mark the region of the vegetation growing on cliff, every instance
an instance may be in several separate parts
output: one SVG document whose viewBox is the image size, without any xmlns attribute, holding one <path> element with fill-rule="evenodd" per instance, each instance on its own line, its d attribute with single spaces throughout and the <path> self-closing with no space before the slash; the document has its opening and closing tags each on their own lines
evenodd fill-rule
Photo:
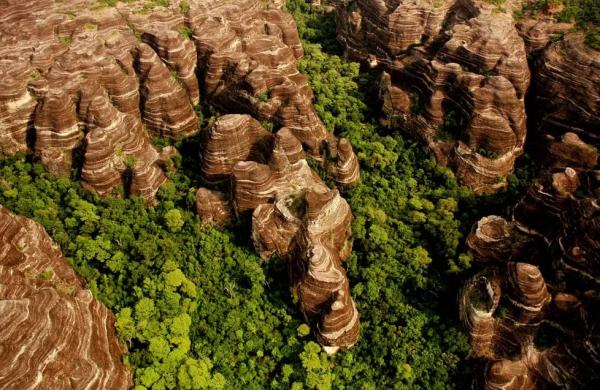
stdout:
<svg viewBox="0 0 600 390">
<path fill-rule="evenodd" d="M 586 43 L 591 47 L 600 51 L 600 3 L 596 0 L 530 0 L 524 4 L 523 11 L 534 15 L 539 12 L 546 12 L 552 9 L 556 10 L 554 14 L 557 21 L 575 23 L 577 28 L 585 33 L 586 39 Z M 517 16 L 523 15 L 521 11 Z"/>
</svg>

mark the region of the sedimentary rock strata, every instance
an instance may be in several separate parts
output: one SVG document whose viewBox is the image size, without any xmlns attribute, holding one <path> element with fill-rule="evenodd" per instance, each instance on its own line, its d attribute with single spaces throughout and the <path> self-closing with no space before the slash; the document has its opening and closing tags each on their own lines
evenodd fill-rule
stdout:
<svg viewBox="0 0 600 390">
<path fill-rule="evenodd" d="M 274 136 L 267 132 L 250 116 L 228 115 L 218 119 L 205 135 L 202 174 L 206 182 L 231 182 L 231 201 L 235 214 L 240 218 L 251 217 L 253 242 L 257 251 L 264 260 L 275 256 L 288 261 L 292 292 L 299 297 L 301 309 L 306 319 L 312 326 L 316 337 L 328 353 L 333 353 L 341 347 L 351 347 L 359 337 L 358 312 L 350 294 L 348 279 L 341 263 L 351 253 L 350 228 L 352 216 L 349 205 L 336 190 L 331 190 L 309 166 L 301 143 L 290 128 L 283 127 Z M 198 214 L 203 222 L 222 226 L 229 217 L 229 198 L 221 192 L 201 188 L 196 197 Z M 341 156 L 336 167 L 338 180 L 352 183 L 357 174 L 358 166 L 350 145 L 342 139 L 338 152 Z"/>
<path fill-rule="evenodd" d="M 579 34 L 567 34 L 564 38 L 544 48 L 533 64 L 535 74 L 532 85 L 532 107 L 536 127 L 541 131 L 559 136 L 567 132 L 574 132 L 584 139 L 596 142 L 600 139 L 600 63 L 600 52 L 585 45 L 583 36 Z"/>
<path fill-rule="evenodd" d="M 196 194 L 195 201 L 196 210 L 200 219 L 204 224 L 222 227 L 224 226 L 232 220 L 232 208 L 228 196 L 222 192 L 205 188 L 199 188 Z"/>
<path fill-rule="evenodd" d="M 201 96 L 224 112 L 246 113 L 288 128 L 314 156 L 319 156 L 327 150 L 333 161 L 328 162 L 342 178 L 340 184 L 351 184 L 359 179 L 351 147 L 344 145 L 338 162 L 337 142 L 317 116 L 311 103 L 312 93 L 305 78 L 297 71 L 296 60 L 304 55 L 292 16 L 282 11 L 282 2 L 266 2 L 257 0 L 189 1 L 182 8 L 179 1 L 171 1 L 167 7 L 144 1 L 119 2 L 111 7 L 92 1 L 21 1 L 7 0 L 0 10 L 0 154 L 5 155 L 30 151 L 53 172 L 64 174 L 87 163 L 85 182 L 87 187 L 104 195 L 125 182 L 124 191 L 151 199 L 165 177 L 161 170 L 163 163 L 155 158 L 159 153 L 150 141 L 150 136 L 184 137 L 198 131 L 197 111 Z M 113 152 L 120 142 L 129 142 L 123 157 Z M 135 165 L 123 168 L 122 159 L 135 159 Z"/>
<path fill-rule="evenodd" d="M 263 128 L 257 120 L 248 115 L 231 114 L 219 117 L 212 126 L 205 130 L 203 143 L 201 149 L 202 153 L 201 172 L 203 179 L 210 183 L 214 183 L 228 179 L 235 164 L 240 161 L 252 160 L 265 162 L 264 158 L 270 154 L 273 135 Z"/>
<path fill-rule="evenodd" d="M 298 295 L 301 308 L 308 322 L 313 324 L 318 341 L 331 353 L 342 347 L 349 347 L 357 341 L 359 334 L 358 313 L 350 294 L 348 279 L 341 263 L 351 252 L 350 236 L 351 210 L 337 190 L 330 190 L 310 168 L 305 159 L 299 159 L 284 146 L 289 144 L 289 133 L 277 136 L 271 160 L 267 165 L 254 162 L 240 162 L 234 167 L 232 175 L 234 203 L 237 213 L 252 212 L 252 235 L 258 252 L 264 259 L 275 255 L 289 262 L 292 291 Z"/>
<path fill-rule="evenodd" d="M 452 167 L 460 181 L 478 192 L 492 192 L 504 186 L 518 156 L 522 153 L 527 131 L 525 122 L 528 116 L 532 141 L 539 144 L 547 133 L 558 139 L 567 132 L 574 132 L 584 140 L 597 142 L 600 124 L 599 87 L 600 52 L 585 45 L 583 34 L 573 32 L 574 24 L 558 22 L 562 8 L 550 6 L 539 12 L 520 11 L 525 2 L 507 1 L 500 5 L 480 0 L 393 0 L 337 0 L 336 5 L 338 36 L 349 58 L 360 61 L 379 72 L 379 95 L 384 116 L 388 123 L 405 128 L 423 141 L 441 163 Z M 525 17 L 515 21 L 511 13 L 518 10 Z"/>
<path fill-rule="evenodd" d="M 467 282 L 460 296 L 461 316 L 470 333 L 474 354 L 486 363 L 480 386 L 487 389 L 582 388 L 593 388 L 600 383 L 599 330 L 600 264 L 600 174 L 592 169 L 598 157 L 597 151 L 582 142 L 576 135 L 571 133 L 563 137 L 562 142 L 552 142 L 550 156 L 555 156 L 554 161 L 548 161 L 541 179 L 535 182 L 514 209 L 511 221 L 496 215 L 484 217 L 474 227 L 466 242 L 475 261 L 486 268 Z M 579 150 L 585 158 L 573 162 L 573 150 Z M 576 162 L 573 169 L 560 164 Z M 554 336 L 549 339 L 548 329 L 554 329 Z"/>
<path fill-rule="evenodd" d="M 334 279 L 312 304 L 332 306 L 318 317 L 314 309 L 303 310 L 318 327 L 316 333 L 325 346 L 351 346 L 358 336 L 358 317 L 340 261 L 351 251 L 348 241 L 350 210 L 338 193 L 329 189 L 309 167 L 304 153 L 311 155 L 340 185 L 351 186 L 359 180 L 359 164 L 348 140 L 337 140 L 318 118 L 312 104 L 312 92 L 305 77 L 300 74 L 295 63 L 304 54 L 293 17 L 283 11 L 283 1 L 241 0 L 214 0 L 170 1 L 166 7 L 144 1 L 117 2 L 114 7 L 87 0 L 59 1 L 5 1 L 0 10 L 0 153 L 30 152 L 54 173 L 68 174 L 74 170 L 81 176 L 83 186 L 104 195 L 124 192 L 152 199 L 165 178 L 173 148 L 160 151 L 151 144 L 152 137 L 184 138 L 198 131 L 198 109 L 205 100 L 224 114 L 203 133 L 200 172 L 206 187 L 197 191 L 196 208 L 202 221 L 220 226 L 226 225 L 234 214 L 239 216 L 256 210 L 256 226 L 263 219 L 267 235 L 255 234 L 259 252 L 290 256 L 280 244 L 286 239 L 294 251 L 304 230 L 315 224 L 338 232 L 341 222 L 343 246 L 306 233 L 299 256 L 308 265 L 312 258 L 323 267 L 314 282 L 316 286 L 329 276 Z M 305 216 L 308 192 L 331 195 L 322 207 L 322 214 Z M 271 122 L 278 135 L 266 131 L 259 121 Z M 216 191 L 230 186 L 235 196 Z M 342 212 L 336 222 L 331 210 Z M 271 248 L 267 240 L 274 240 L 277 251 Z M 301 287 L 305 297 L 312 287 Z M 305 272 L 295 278 L 301 283 Z"/>
<path fill-rule="evenodd" d="M 442 1 L 382 1 L 361 0 L 353 2 L 340 1 L 337 8 L 338 36 L 345 47 L 347 56 L 381 69 L 380 92 L 384 111 L 391 122 L 399 122 L 424 141 L 442 164 L 451 164 L 460 180 L 478 192 L 488 192 L 505 186 L 505 177 L 511 172 L 515 160 L 522 152 L 526 133 L 524 100 L 530 77 L 524 44 L 508 12 L 500 12 L 487 2 L 446 0 Z"/>
<path fill-rule="evenodd" d="M 107 308 L 93 297 L 64 259 L 58 247 L 49 237 L 42 226 L 28 219 L 16 216 L 0 205 L 0 325 L 2 329 L 0 336 L 0 389 L 31 389 L 36 388 L 59 389 L 68 388 L 127 389 L 132 386 L 131 375 L 121 360 L 126 348 L 118 341 L 114 327 L 114 317 Z"/>
</svg>

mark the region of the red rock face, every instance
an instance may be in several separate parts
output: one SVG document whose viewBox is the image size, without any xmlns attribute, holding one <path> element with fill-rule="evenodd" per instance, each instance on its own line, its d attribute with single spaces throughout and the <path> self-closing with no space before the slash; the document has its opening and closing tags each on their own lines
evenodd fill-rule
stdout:
<svg viewBox="0 0 600 390">
<path fill-rule="evenodd" d="M 486 2 L 446 0 L 437 2 L 359 0 L 354 2 L 340 2 L 337 7 L 338 37 L 345 47 L 347 56 L 383 69 L 380 85 L 380 94 L 388 119 L 403 126 L 423 140 L 434 153 L 440 162 L 453 167 L 460 181 L 478 192 L 491 192 L 506 185 L 505 177 L 512 171 L 516 157 L 522 153 L 526 132 L 524 99 L 530 77 L 524 44 L 509 13 L 500 13 Z"/>
<path fill-rule="evenodd" d="M 554 161 L 548 161 L 542 178 L 533 184 L 521 201 L 515 206 L 512 220 L 508 221 L 498 216 L 485 217 L 478 222 L 467 239 L 467 244 L 476 262 L 487 267 L 468 282 L 460 295 L 461 316 L 469 331 L 474 354 L 487 363 L 480 387 L 488 389 L 592 388 L 599 383 L 600 362 L 597 357 L 600 343 L 599 325 L 600 269 L 600 173 L 591 169 L 598 157 L 597 152 L 579 140 L 575 134 L 568 133 L 561 142 L 552 143 L 550 156 L 555 156 Z M 559 336 L 542 344 L 549 323 L 560 329 Z M 573 150 L 579 150 L 584 157 L 573 168 L 560 165 L 572 161 Z"/>
<path fill-rule="evenodd" d="M 268 165 L 252 162 L 238 162 L 232 172 L 234 206 L 239 214 L 252 211 L 252 236 L 257 250 L 264 259 L 276 256 L 288 260 L 293 293 L 298 296 L 301 308 L 307 320 L 311 324 L 318 340 L 329 354 L 342 347 L 351 347 L 359 338 L 358 313 L 351 296 L 347 277 L 341 263 L 351 252 L 350 234 L 351 214 L 350 207 L 337 190 L 330 190 L 310 168 L 305 159 L 298 159 L 294 153 L 288 154 L 293 148 L 288 149 L 290 133 L 277 134 L 273 154 Z"/>
<path fill-rule="evenodd" d="M 131 374 L 121 360 L 126 349 L 117 339 L 114 327 L 114 317 L 106 307 L 94 298 L 89 290 L 83 288 L 82 283 L 64 259 L 58 247 L 49 237 L 42 226 L 28 219 L 16 216 L 0 205 L 0 325 L 3 330 L 0 336 L 0 388 L 17 389 L 50 388 L 54 389 L 71 388 L 127 389 L 132 386 Z"/>
<path fill-rule="evenodd" d="M 202 159 L 201 172 L 204 179 L 209 183 L 216 183 L 228 179 L 236 162 L 249 160 L 260 161 L 269 154 L 272 146 L 272 134 L 265 130 L 258 121 L 248 115 L 230 114 L 218 118 L 215 123 L 206 130 L 202 150 Z"/>
<path fill-rule="evenodd" d="M 66 174 L 81 167 L 81 185 L 102 195 L 123 192 L 151 199 L 166 178 L 165 172 L 172 149 L 158 150 L 151 144 L 151 136 L 185 137 L 198 130 L 196 109 L 201 97 L 226 114 L 204 133 L 201 173 L 206 185 L 225 187 L 233 180 L 233 198 L 209 188 L 197 191 L 196 209 L 204 222 L 222 226 L 231 221 L 232 211 L 239 215 L 256 211 L 254 235 L 260 254 L 297 257 L 296 268 L 303 264 L 304 271 L 294 271 L 294 288 L 304 297 L 319 288 L 319 297 L 303 299 L 303 311 L 316 327 L 317 338 L 327 347 L 351 346 L 358 337 L 358 316 L 341 262 L 349 253 L 350 209 L 338 192 L 330 190 L 307 165 L 305 151 L 321 162 L 340 185 L 351 186 L 359 180 L 359 164 L 348 140 L 338 140 L 326 130 L 312 106 L 312 90 L 295 65 L 303 53 L 294 19 L 283 11 L 283 1 L 241 0 L 192 0 L 184 13 L 179 1 L 170 1 L 168 7 L 149 7 L 146 1 L 118 2 L 115 7 L 92 7 L 85 1 L 6 1 L 0 10 L 0 153 L 7 155 L 29 150 L 54 173 Z M 339 236 L 340 241 L 323 239 L 313 225 Z M 268 120 L 280 131 L 274 137 L 257 121 Z M 317 307 L 327 309 L 317 317 Z"/>
<path fill-rule="evenodd" d="M 208 225 L 212 225 L 220 227 L 224 226 L 232 220 L 232 211 L 229 198 L 224 193 L 217 191 L 204 188 L 199 188 L 196 194 L 195 201 L 196 210 L 202 222 Z"/>
</svg>

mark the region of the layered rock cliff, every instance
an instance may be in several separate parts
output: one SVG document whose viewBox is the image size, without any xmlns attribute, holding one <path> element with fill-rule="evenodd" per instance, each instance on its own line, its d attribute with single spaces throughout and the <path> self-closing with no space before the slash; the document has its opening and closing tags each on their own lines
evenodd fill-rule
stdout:
<svg viewBox="0 0 600 390">
<path fill-rule="evenodd" d="M 345 164 L 353 158 L 346 144 L 338 159 L 336 139 L 326 129 L 315 113 L 311 101 L 312 93 L 305 78 L 297 71 L 296 62 L 303 54 L 295 24 L 291 16 L 283 11 L 281 2 L 266 2 L 257 0 L 227 1 L 171 1 L 167 7 L 144 1 L 117 2 L 112 7 L 98 1 L 22 1 L 6 0 L 0 10 L 0 155 L 9 155 L 19 152 L 31 152 L 54 173 L 63 174 L 82 170 L 82 179 L 86 187 L 104 195 L 117 190 L 151 199 L 165 179 L 165 162 L 150 140 L 154 136 L 181 138 L 195 133 L 198 128 L 197 108 L 202 98 L 223 112 L 251 114 L 258 119 L 288 128 L 316 158 L 327 150 L 333 166 L 339 165 L 340 176 L 353 177 L 358 172 L 346 172 Z"/>
<path fill-rule="evenodd" d="M 507 175 L 511 173 L 516 159 L 523 151 L 529 122 L 536 143 L 547 133 L 559 138 L 567 131 L 575 132 L 587 141 L 598 139 L 597 131 L 600 115 L 599 85 L 600 53 L 586 45 L 582 33 L 572 33 L 573 24 L 558 23 L 552 9 L 537 14 L 525 13 L 523 19 L 515 20 L 512 14 L 528 3 L 520 1 L 507 1 L 500 4 L 479 0 L 393 0 L 335 1 L 338 36 L 349 58 L 360 61 L 380 72 L 379 91 L 384 117 L 390 122 L 406 129 L 422 140 L 436 156 L 439 162 L 453 168 L 459 180 L 478 192 L 492 192 L 505 186 Z"/>
<path fill-rule="evenodd" d="M 64 389 L 68 388 L 77 389 L 91 388 L 100 389 L 129 389 L 132 385 L 131 374 L 122 361 L 126 349 L 117 339 L 112 312 L 92 296 L 65 260 L 58 247 L 49 237 L 42 226 L 28 219 L 16 216 L 0 205 L 0 325 L 2 329 L 0 336 L 0 389 Z"/>
<path fill-rule="evenodd" d="M 482 219 L 475 225 L 467 240 L 467 244 L 476 262 L 486 268 L 467 282 L 460 296 L 461 316 L 470 333 L 473 352 L 484 364 L 480 387 L 488 389 L 593 388 L 600 383 L 599 334 L 600 284 L 600 172 L 591 169 L 597 164 L 598 152 L 584 143 L 573 133 L 567 133 L 563 140 L 551 145 L 551 155 L 558 156 L 547 164 L 541 179 L 535 182 L 523 198 L 514 208 L 511 220 L 498 216 L 489 216 Z M 588 156 L 575 162 L 569 155 Z"/>
<path fill-rule="evenodd" d="M 283 9 L 283 1 L 241 0 L 211 0 L 171 1 L 165 6 L 146 1 L 119 1 L 113 6 L 91 0 L 51 1 L 5 1 L 0 10 L 0 155 L 29 152 L 56 174 L 79 172 L 83 186 L 102 195 L 125 192 L 152 200 L 166 177 L 169 157 L 175 152 L 171 147 L 160 150 L 151 143 L 152 137 L 184 138 L 198 131 L 198 106 L 207 102 L 224 114 L 202 134 L 200 171 L 206 187 L 197 191 L 196 208 L 203 222 L 223 226 L 239 215 L 256 210 L 255 235 L 257 248 L 269 247 L 274 239 L 278 256 L 296 259 L 293 276 L 294 288 L 304 297 L 302 307 L 322 344 L 332 348 L 352 345 L 358 337 L 358 317 L 341 263 L 351 250 L 348 241 L 351 213 L 347 204 L 337 191 L 331 190 L 313 173 L 304 157 L 305 151 L 342 185 L 351 186 L 359 180 L 358 161 L 348 140 L 337 140 L 318 118 L 312 104 L 312 91 L 295 64 L 304 55 L 294 20 Z M 279 225 L 275 222 L 291 211 L 267 212 L 274 203 L 298 208 L 295 219 Z M 340 242 L 321 239 L 321 228 L 330 235 L 340 233 Z M 264 129 L 259 121 L 272 123 L 277 136 Z M 296 251 L 294 256 L 280 248 L 284 240 Z M 223 189 L 234 191 L 233 198 Z"/>
<path fill-rule="evenodd" d="M 509 13 L 512 3 L 506 5 L 503 11 L 483 1 L 469 0 L 417 1 L 413 0 L 399 1 L 359 0 L 350 2 L 340 0 L 337 7 L 338 37 L 346 49 L 346 56 L 366 63 L 373 68 L 381 69 L 380 96 L 387 119 L 408 129 L 423 141 L 434 153 L 440 162 L 453 167 L 460 181 L 478 192 L 491 192 L 504 186 L 506 177 L 512 170 L 516 158 L 522 153 L 526 134 L 525 95 L 530 77 L 525 46 Z"/>
<path fill-rule="evenodd" d="M 358 340 L 359 332 L 358 312 L 350 294 L 348 279 L 341 263 L 351 252 L 350 234 L 351 209 L 336 189 L 331 190 L 309 166 L 301 142 L 288 127 L 281 128 L 274 136 L 262 129 L 255 119 L 242 115 L 227 115 L 218 119 L 205 135 L 202 175 L 208 184 L 217 179 L 231 183 L 230 198 L 221 192 L 202 188 L 197 192 L 197 210 L 203 222 L 221 225 L 231 218 L 231 208 L 238 217 L 251 216 L 252 236 L 255 248 L 262 258 L 267 259 L 275 256 L 288 262 L 292 293 L 297 296 L 306 319 L 312 326 L 316 337 L 328 353 L 333 353 L 341 347 L 350 347 Z M 347 141 L 342 139 L 339 143 L 340 156 L 351 156 L 342 160 L 336 168 L 340 180 L 353 184 L 357 178 L 358 164 Z"/>
</svg>

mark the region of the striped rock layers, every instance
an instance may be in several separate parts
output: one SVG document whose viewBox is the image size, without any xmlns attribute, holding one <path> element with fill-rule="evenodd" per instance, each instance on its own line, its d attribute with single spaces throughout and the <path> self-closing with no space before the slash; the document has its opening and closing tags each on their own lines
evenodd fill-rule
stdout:
<svg viewBox="0 0 600 390">
<path fill-rule="evenodd" d="M 530 76 L 524 44 L 508 12 L 500 12 L 488 3 L 476 0 L 384 0 L 366 0 L 348 1 L 340 0 L 337 7 L 338 37 L 345 47 L 347 56 L 381 69 L 380 91 L 384 112 L 390 120 L 408 129 L 427 144 L 441 163 L 452 166 L 461 182 L 478 192 L 491 192 L 504 186 L 506 176 L 512 171 L 515 159 L 522 153 L 526 133 L 524 100 Z"/>
<path fill-rule="evenodd" d="M 566 132 L 574 132 L 586 140 L 596 142 L 600 141 L 600 52 L 585 45 L 583 36 L 579 34 L 567 34 L 564 38 L 555 43 L 548 45 L 536 55 L 532 65 L 535 73 L 532 84 L 531 93 L 532 97 L 531 112 L 535 122 L 536 130 L 541 133 L 548 133 L 554 136 L 560 136 Z"/>
<path fill-rule="evenodd" d="M 292 292 L 298 297 L 303 314 L 312 327 L 317 339 L 328 353 L 352 346 L 358 340 L 359 334 L 358 312 L 350 294 L 348 279 L 342 264 L 351 252 L 350 233 L 351 209 L 336 189 L 331 190 L 309 166 L 301 143 L 290 128 L 284 127 L 274 135 L 264 131 L 257 121 L 248 116 L 228 115 L 219 118 L 207 132 L 203 146 L 202 174 L 207 183 L 215 183 L 216 178 L 226 185 L 230 183 L 230 198 L 219 192 L 202 188 L 197 193 L 197 211 L 204 222 L 223 225 L 229 218 L 231 208 L 238 217 L 251 216 L 253 241 L 256 249 L 262 258 L 280 257 L 288 262 Z M 349 174 L 337 177 L 350 177 L 358 168 L 357 162 L 350 157 L 332 169 Z M 351 148 L 345 140 L 340 140 L 339 155 L 353 155 Z"/>
<path fill-rule="evenodd" d="M 0 389 L 82 389 L 86 388 L 105 389 L 129 389 L 132 385 L 131 374 L 121 360 L 126 350 L 117 339 L 112 313 L 87 290 L 64 259 L 58 247 L 49 237 L 42 226 L 31 220 L 17 216 L 0 206 L 0 328 Z"/>
<path fill-rule="evenodd" d="M 198 128 L 197 110 L 201 95 L 223 112 L 246 113 L 289 129 L 316 158 L 326 153 L 333 171 L 338 172 L 344 185 L 358 178 L 358 171 L 347 170 L 354 157 L 347 145 L 342 145 L 339 155 L 337 140 L 327 131 L 312 107 L 312 92 L 306 80 L 298 71 L 296 62 L 303 54 L 295 24 L 291 16 L 282 10 L 281 2 L 266 2 L 258 0 L 214 0 L 170 1 L 168 6 L 156 6 L 142 0 L 121 2 L 112 7 L 90 0 L 51 1 L 6 0 L 0 10 L 0 155 L 11 155 L 17 152 L 31 152 L 54 173 L 63 174 L 84 169 L 82 179 L 86 187 L 103 194 L 118 190 L 152 199 L 158 188 L 166 179 L 165 162 L 150 141 L 152 136 L 181 138 L 194 133 Z"/>
<path fill-rule="evenodd" d="M 600 384 L 600 315 L 600 172 L 591 170 L 597 163 L 598 154 L 572 133 L 567 133 L 560 144 L 551 145 L 551 153 L 559 157 L 545 168 L 542 178 L 533 184 L 521 201 L 514 207 L 512 221 L 498 216 L 490 216 L 480 219 L 466 241 L 475 261 L 487 268 L 466 283 L 460 297 L 461 316 L 470 333 L 474 354 L 482 360 L 485 366 L 478 386 L 487 389 L 595 388 Z M 588 157 L 576 162 L 570 157 L 574 154 Z M 566 161 L 574 167 L 559 166 Z"/>
</svg>

